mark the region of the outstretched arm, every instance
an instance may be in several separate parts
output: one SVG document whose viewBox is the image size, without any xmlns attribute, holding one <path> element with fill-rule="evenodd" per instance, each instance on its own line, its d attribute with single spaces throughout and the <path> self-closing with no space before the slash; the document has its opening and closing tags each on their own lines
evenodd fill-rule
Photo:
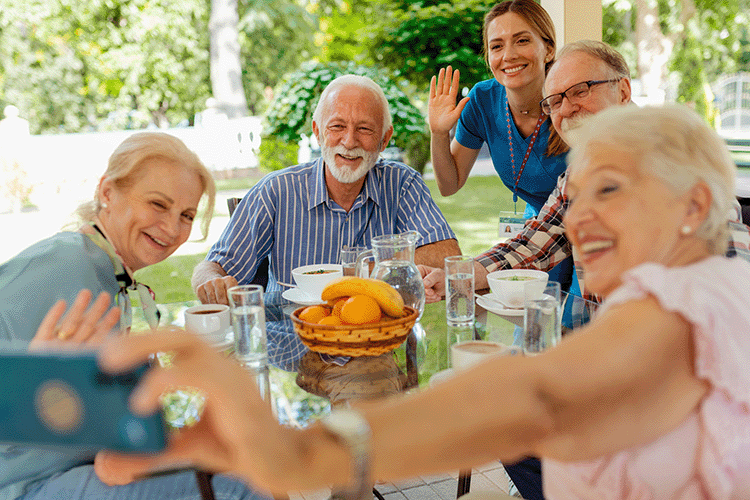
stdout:
<svg viewBox="0 0 750 500">
<path fill-rule="evenodd" d="M 678 314 L 664 311 L 652 297 L 613 307 L 586 328 L 566 338 L 558 347 L 536 357 L 504 357 L 491 359 L 431 389 L 361 406 L 361 411 L 372 429 L 372 477 L 386 481 L 477 465 L 496 458 L 511 460 L 529 454 L 566 460 L 583 460 L 651 441 L 677 427 L 696 406 L 708 388 L 692 374 L 691 326 Z M 196 386 L 209 394 L 203 420 L 179 435 L 171 442 L 168 453 L 154 460 L 189 460 L 211 470 L 231 471 L 273 493 L 348 484 L 351 480 L 347 450 L 315 425 L 303 431 L 293 431 L 278 424 L 261 398 L 249 374 L 188 333 L 170 333 L 111 340 L 100 357 L 103 368 L 114 371 L 130 368 L 156 351 L 176 351 L 175 366 L 168 370 L 152 369 L 131 400 L 132 408 L 143 413 L 158 407 L 159 395 L 167 388 L 182 385 Z"/>
</svg>

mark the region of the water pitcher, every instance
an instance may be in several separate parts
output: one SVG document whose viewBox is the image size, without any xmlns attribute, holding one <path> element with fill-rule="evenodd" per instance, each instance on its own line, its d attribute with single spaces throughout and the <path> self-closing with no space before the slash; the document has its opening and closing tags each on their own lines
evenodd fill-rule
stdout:
<svg viewBox="0 0 750 500">
<path fill-rule="evenodd" d="M 379 236 L 372 238 L 371 243 L 372 249 L 360 254 L 358 258 L 356 268 L 360 276 L 367 276 L 368 266 L 365 260 L 373 257 L 375 264 L 369 277 L 382 280 L 393 286 L 400 294 L 404 300 L 405 305 L 412 307 L 418 311 L 421 319 L 425 303 L 425 291 L 420 273 L 414 261 L 415 246 L 419 236 L 414 230 L 405 233 Z"/>
</svg>

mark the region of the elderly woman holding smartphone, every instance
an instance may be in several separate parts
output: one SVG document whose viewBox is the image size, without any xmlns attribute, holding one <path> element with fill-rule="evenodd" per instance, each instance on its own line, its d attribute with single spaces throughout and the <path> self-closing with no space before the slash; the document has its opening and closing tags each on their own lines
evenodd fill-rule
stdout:
<svg viewBox="0 0 750 500">
<path fill-rule="evenodd" d="M 491 359 L 428 390 L 340 412 L 335 410 L 324 422 L 301 431 L 280 427 L 256 391 L 246 391 L 253 381 L 240 367 L 224 360 L 224 370 L 210 369 L 221 357 L 189 334 L 175 333 L 114 340 L 106 345 L 100 359 L 107 370 L 118 371 L 143 361 L 152 351 L 176 349 L 176 369 L 153 371 L 131 400 L 134 408 L 145 413 L 158 407 L 159 394 L 170 385 L 192 384 L 208 392 L 207 415 L 193 430 L 177 437 L 157 463 L 188 459 L 215 470 L 230 471 L 273 492 L 315 489 L 329 484 L 357 486 L 369 478 L 391 480 L 479 465 L 493 459 L 512 459 L 532 453 L 543 458 L 545 495 L 551 499 L 750 499 L 750 376 L 747 368 L 750 358 L 749 263 L 723 256 L 727 212 L 733 201 L 735 167 L 722 140 L 697 114 L 681 106 L 662 108 L 614 107 L 589 119 L 571 156 L 566 229 L 582 260 L 591 288 L 606 298 L 595 319 L 550 350 L 536 357 L 503 357 Z"/>
<path fill-rule="evenodd" d="M 0 339 L 33 344 L 52 340 L 83 345 L 100 343 L 119 319 L 119 330 L 126 331 L 130 328 L 131 311 L 128 290 L 137 290 L 147 320 L 152 328 L 158 327 L 158 313 L 151 289 L 135 281 L 133 273 L 147 266 L 163 261 L 188 239 L 202 196 L 209 198 L 202 228 L 205 236 L 213 209 L 215 190 L 213 179 L 198 157 L 177 138 L 168 134 L 147 132 L 132 134 L 116 148 L 95 192 L 94 200 L 78 209 L 83 223 L 77 231 L 58 233 L 33 245 L 0 266 Z M 91 464 L 93 457 L 86 454 L 16 446 L 0 445 L 0 498 L 134 498 L 201 498 L 192 473 L 155 478 L 119 487 L 109 487 L 97 479 Z M 227 478 L 217 478 L 214 487 L 231 494 L 251 496 L 245 486 Z M 66 304 L 73 303 L 66 316 L 51 324 L 42 320 L 51 307 L 54 317 L 61 317 Z M 98 296 L 87 313 L 83 314 L 94 296 Z M 104 314 L 113 305 L 116 310 Z"/>
</svg>

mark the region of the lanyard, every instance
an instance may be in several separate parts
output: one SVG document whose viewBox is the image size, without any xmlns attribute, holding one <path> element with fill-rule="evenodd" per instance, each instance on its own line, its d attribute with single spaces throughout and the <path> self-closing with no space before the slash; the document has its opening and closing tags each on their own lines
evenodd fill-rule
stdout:
<svg viewBox="0 0 750 500">
<path fill-rule="evenodd" d="M 516 175 L 516 168 L 513 147 L 513 141 L 511 123 L 511 113 L 509 104 L 506 95 L 506 110 L 507 108 L 506 118 L 509 141 L 510 156 L 512 168 L 512 174 L 515 179 L 514 181 L 513 196 L 514 206 L 517 202 L 518 198 L 517 193 L 518 183 L 537 138 L 540 128 L 546 117 L 542 112 L 539 119 L 531 136 L 528 146 L 518 173 Z"/>
</svg>

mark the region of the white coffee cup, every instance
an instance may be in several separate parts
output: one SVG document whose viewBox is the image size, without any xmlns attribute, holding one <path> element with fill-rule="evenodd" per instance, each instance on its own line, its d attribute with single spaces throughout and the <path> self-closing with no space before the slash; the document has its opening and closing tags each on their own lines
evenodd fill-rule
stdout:
<svg viewBox="0 0 750 500">
<path fill-rule="evenodd" d="M 214 304 L 204 304 L 188 308 L 185 312 L 185 325 L 186 329 L 198 334 L 204 335 L 209 342 L 214 341 L 225 335 L 230 325 L 230 309 L 228 305 Z"/>
<path fill-rule="evenodd" d="M 451 345 L 451 364 L 454 369 L 466 369 L 490 357 L 509 355 L 517 355 L 521 353 L 520 347 L 516 346 L 508 346 L 499 342 L 479 340 L 462 341 Z"/>
</svg>

